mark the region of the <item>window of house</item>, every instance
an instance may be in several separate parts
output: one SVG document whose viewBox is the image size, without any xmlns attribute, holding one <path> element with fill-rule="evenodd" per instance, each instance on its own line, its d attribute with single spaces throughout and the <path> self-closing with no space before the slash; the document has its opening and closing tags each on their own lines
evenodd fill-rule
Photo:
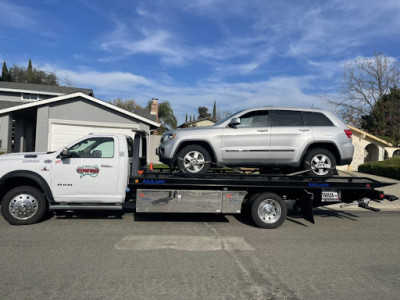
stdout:
<svg viewBox="0 0 400 300">
<path fill-rule="evenodd" d="M 37 94 L 26 93 L 22 93 L 21 98 L 23 100 L 39 100 L 39 95 Z"/>
</svg>

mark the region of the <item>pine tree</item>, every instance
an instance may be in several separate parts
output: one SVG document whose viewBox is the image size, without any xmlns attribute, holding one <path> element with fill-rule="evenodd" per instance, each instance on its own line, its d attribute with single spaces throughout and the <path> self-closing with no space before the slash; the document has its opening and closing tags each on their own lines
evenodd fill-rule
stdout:
<svg viewBox="0 0 400 300">
<path fill-rule="evenodd" d="M 11 82 L 11 77 L 10 75 L 5 61 L 3 62 L 2 73 L 0 79 L 0 81 Z"/>
<path fill-rule="evenodd" d="M 216 101 L 214 101 L 214 103 L 212 117 L 213 120 L 216 120 L 217 116 L 216 107 Z"/>
<path fill-rule="evenodd" d="M 185 118 L 185 123 L 189 122 L 188 121 L 188 117 L 187 112 Z"/>
<path fill-rule="evenodd" d="M 29 59 L 29 62 L 27 70 L 27 79 L 26 77 L 27 83 L 34 83 L 34 75 L 31 59 Z"/>
</svg>

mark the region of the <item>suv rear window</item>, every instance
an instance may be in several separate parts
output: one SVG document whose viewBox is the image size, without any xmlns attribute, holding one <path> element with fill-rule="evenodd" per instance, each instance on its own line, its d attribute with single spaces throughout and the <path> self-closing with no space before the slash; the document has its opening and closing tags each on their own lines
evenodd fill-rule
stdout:
<svg viewBox="0 0 400 300">
<path fill-rule="evenodd" d="M 334 126 L 334 125 L 324 114 L 316 112 L 303 112 L 303 115 L 308 126 Z"/>
<path fill-rule="evenodd" d="M 275 127 L 288 126 L 304 126 L 304 124 L 302 116 L 300 112 L 299 111 L 281 110 L 283 111 L 276 110 L 272 112 L 271 117 L 272 121 L 271 122 L 271 126 Z"/>
</svg>

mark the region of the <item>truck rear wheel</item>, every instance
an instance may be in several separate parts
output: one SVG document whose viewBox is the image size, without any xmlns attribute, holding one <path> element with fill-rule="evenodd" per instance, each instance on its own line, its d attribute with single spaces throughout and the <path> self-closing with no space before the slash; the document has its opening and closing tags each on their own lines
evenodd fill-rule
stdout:
<svg viewBox="0 0 400 300">
<path fill-rule="evenodd" d="M 9 191 L 4 197 L 1 203 L 1 209 L 3 217 L 12 225 L 25 225 L 32 224 L 38 222 L 42 218 L 45 213 L 47 208 L 47 204 L 44 196 L 42 192 L 36 188 L 31 186 L 20 186 L 22 187 L 17 187 Z"/>
<path fill-rule="evenodd" d="M 267 193 L 262 193 L 255 196 L 251 203 L 251 215 L 253 220 L 258 227 L 269 229 L 273 229 L 278 227 L 285 221 L 287 213 L 287 209 L 286 205 L 283 200 L 279 195 L 273 193 L 265 192 Z"/>
</svg>

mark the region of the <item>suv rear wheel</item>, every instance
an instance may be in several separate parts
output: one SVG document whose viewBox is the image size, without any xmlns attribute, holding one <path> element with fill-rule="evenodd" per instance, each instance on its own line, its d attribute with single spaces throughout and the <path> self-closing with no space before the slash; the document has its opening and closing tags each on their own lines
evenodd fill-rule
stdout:
<svg viewBox="0 0 400 300">
<path fill-rule="evenodd" d="M 304 169 L 310 171 L 306 174 L 314 177 L 318 176 L 327 177 L 331 176 L 334 172 L 336 167 L 336 160 L 333 154 L 328 150 L 321 148 L 316 148 L 311 150 L 305 155 L 304 164 Z"/>
<path fill-rule="evenodd" d="M 178 153 L 177 160 L 177 164 L 179 169 L 184 173 L 201 174 L 207 173 L 210 167 L 211 158 L 209 153 L 204 147 L 197 145 L 190 145 L 185 147 Z"/>
</svg>

